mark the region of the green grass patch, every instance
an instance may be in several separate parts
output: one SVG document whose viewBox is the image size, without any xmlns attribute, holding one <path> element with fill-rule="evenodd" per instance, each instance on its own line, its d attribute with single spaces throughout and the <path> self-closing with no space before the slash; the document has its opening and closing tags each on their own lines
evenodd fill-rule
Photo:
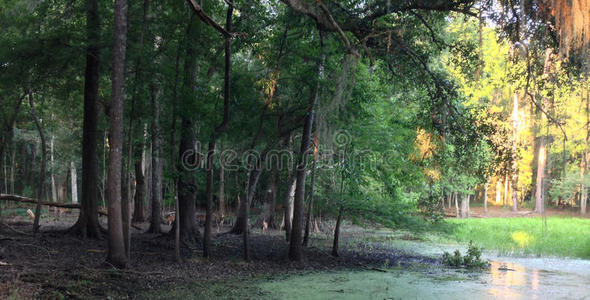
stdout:
<svg viewBox="0 0 590 300">
<path fill-rule="evenodd" d="M 498 250 L 505 254 L 544 255 L 550 255 L 590 259 L 590 220 L 586 219 L 563 217 L 550 217 L 545 219 L 539 218 L 497 218 L 475 219 L 451 219 L 445 220 L 450 224 L 455 225 L 449 234 L 450 238 L 461 243 L 467 243 L 472 240 L 477 245 L 489 250 Z"/>
</svg>

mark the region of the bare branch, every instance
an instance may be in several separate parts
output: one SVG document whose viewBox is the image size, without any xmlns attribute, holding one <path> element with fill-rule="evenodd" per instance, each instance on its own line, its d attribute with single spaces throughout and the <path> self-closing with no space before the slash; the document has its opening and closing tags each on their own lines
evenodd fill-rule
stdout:
<svg viewBox="0 0 590 300">
<path fill-rule="evenodd" d="M 225 38 L 230 38 L 234 36 L 229 32 L 225 30 L 222 26 L 217 23 L 205 13 L 202 9 L 199 4 L 197 4 L 195 0 L 188 0 L 189 3 L 193 9 L 202 21 L 209 25 L 222 34 Z"/>
</svg>

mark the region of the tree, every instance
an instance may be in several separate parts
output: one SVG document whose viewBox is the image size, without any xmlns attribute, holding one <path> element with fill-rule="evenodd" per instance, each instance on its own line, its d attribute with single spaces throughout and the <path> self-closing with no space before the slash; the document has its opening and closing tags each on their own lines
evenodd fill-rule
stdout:
<svg viewBox="0 0 590 300">
<path fill-rule="evenodd" d="M 83 237 L 97 238 L 101 237 L 100 225 L 98 221 L 98 158 L 97 154 L 98 124 L 98 99 L 100 55 L 99 45 L 100 29 L 100 21 L 98 4 L 98 0 L 86 0 L 86 17 L 87 21 L 86 30 L 87 42 L 84 93 L 84 108 L 83 129 L 82 152 L 82 194 L 80 214 L 78 220 L 71 230 L 75 233 Z"/>
<path fill-rule="evenodd" d="M 38 231 L 40 226 L 39 224 L 41 212 L 41 202 L 44 196 L 45 177 L 46 165 L 46 140 L 43 128 L 35 109 L 34 104 L 33 92 L 30 83 L 30 78 L 27 85 L 27 90 L 31 112 L 36 127 L 39 133 L 40 138 L 41 142 L 41 162 L 38 181 L 37 185 L 37 198 L 38 202 L 35 211 L 35 215 L 33 229 L 34 233 Z"/>
<path fill-rule="evenodd" d="M 160 226 L 162 222 L 162 217 L 161 213 L 162 207 L 162 168 L 161 153 L 162 153 L 160 128 L 159 121 L 159 112 L 160 108 L 159 103 L 159 89 L 155 81 L 151 86 L 152 116 L 152 194 L 152 201 L 151 220 L 149 232 L 154 233 L 160 233 L 161 229 Z"/>
<path fill-rule="evenodd" d="M 121 185 L 123 126 L 123 108 L 124 92 L 125 70 L 125 61 L 127 30 L 127 5 L 126 0 L 116 0 L 114 8 L 114 35 L 113 52 L 112 73 L 111 77 L 112 83 L 111 101 L 109 107 L 109 117 L 110 121 L 109 136 L 109 159 L 107 185 L 108 216 L 108 229 L 109 243 L 107 261 L 113 265 L 120 268 L 126 267 L 128 249 L 126 249 L 126 241 L 124 237 L 124 229 L 125 219 L 129 222 L 130 215 L 122 215 L 122 205 L 128 206 L 129 202 L 125 203 L 121 203 Z"/>
</svg>

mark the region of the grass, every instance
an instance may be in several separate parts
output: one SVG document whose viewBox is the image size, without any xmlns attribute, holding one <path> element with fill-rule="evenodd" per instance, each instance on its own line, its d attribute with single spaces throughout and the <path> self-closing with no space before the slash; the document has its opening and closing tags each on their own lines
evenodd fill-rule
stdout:
<svg viewBox="0 0 590 300">
<path fill-rule="evenodd" d="M 590 219 L 585 219 L 565 217 L 549 217 L 544 219 L 540 218 L 497 218 L 475 219 L 448 219 L 447 222 L 454 227 L 447 235 L 452 239 L 463 244 L 472 240 L 475 244 L 488 250 L 498 250 L 503 254 L 548 255 L 590 259 Z"/>
</svg>

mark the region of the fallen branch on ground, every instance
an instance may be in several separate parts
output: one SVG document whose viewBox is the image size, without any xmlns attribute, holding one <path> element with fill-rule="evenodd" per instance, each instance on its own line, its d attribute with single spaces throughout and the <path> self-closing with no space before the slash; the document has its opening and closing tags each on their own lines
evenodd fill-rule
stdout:
<svg viewBox="0 0 590 300">
<path fill-rule="evenodd" d="M 16 195 L 4 194 L 0 194 L 0 200 L 18 202 L 37 204 L 39 202 L 35 199 L 29 198 Z M 42 205 L 48 206 L 66 208 L 79 209 L 82 207 L 78 204 L 67 204 L 42 201 L 39 203 Z"/>
</svg>

